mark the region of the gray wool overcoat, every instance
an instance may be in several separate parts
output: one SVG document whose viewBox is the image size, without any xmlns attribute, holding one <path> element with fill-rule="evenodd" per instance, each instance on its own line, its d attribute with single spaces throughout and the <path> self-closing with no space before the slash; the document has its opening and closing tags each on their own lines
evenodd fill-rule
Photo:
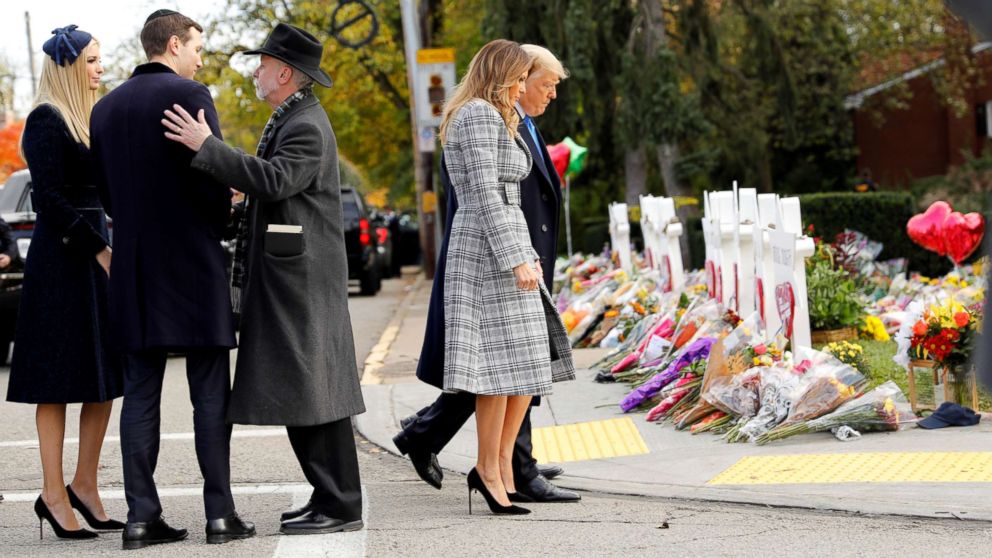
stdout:
<svg viewBox="0 0 992 558">
<path fill-rule="evenodd" d="M 323 424 L 364 412 L 348 305 L 347 270 L 336 141 L 328 117 L 316 98 L 311 95 L 296 103 L 274 125 L 272 137 L 260 157 L 251 156 L 210 136 L 193 160 L 193 166 L 251 197 L 248 209 L 249 238 L 240 328 L 240 341 L 228 421 L 240 424 L 307 426 Z M 302 254 L 286 257 L 270 255 L 264 247 L 264 234 L 269 224 L 301 225 L 305 243 Z"/>
</svg>

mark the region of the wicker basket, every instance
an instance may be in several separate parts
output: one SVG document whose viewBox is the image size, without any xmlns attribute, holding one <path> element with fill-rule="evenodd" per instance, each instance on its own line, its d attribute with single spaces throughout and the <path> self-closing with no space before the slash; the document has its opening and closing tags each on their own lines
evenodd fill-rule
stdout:
<svg viewBox="0 0 992 558">
<path fill-rule="evenodd" d="M 811 332 L 811 340 L 814 345 L 821 345 L 833 342 L 854 340 L 858 338 L 858 331 L 856 327 L 847 327 L 843 328 L 826 330 L 816 330 Z"/>
</svg>

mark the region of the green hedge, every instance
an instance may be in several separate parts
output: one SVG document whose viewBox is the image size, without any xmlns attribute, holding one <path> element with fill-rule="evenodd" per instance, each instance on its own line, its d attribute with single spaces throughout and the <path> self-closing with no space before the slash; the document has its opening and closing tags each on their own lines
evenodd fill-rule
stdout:
<svg viewBox="0 0 992 558">
<path fill-rule="evenodd" d="M 953 267 L 948 259 L 926 250 L 913 243 L 906 233 L 906 222 L 919 211 L 912 194 L 900 192 L 875 192 L 865 193 L 843 192 L 804 194 L 799 196 L 804 226 L 814 225 L 814 235 L 830 241 L 846 228 L 856 230 L 883 244 L 884 248 L 879 257 L 880 260 L 902 257 L 909 259 L 909 268 L 931 276 L 942 275 Z"/>
</svg>

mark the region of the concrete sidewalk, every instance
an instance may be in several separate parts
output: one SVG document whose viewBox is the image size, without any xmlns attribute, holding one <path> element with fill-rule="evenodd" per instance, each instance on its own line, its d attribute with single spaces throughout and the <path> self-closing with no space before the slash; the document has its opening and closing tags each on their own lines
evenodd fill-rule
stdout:
<svg viewBox="0 0 992 558">
<path fill-rule="evenodd" d="M 577 365 L 581 367 L 576 381 L 556 385 L 555 394 L 531 412 L 534 429 L 629 417 L 648 452 L 643 454 L 564 462 L 565 474 L 554 481 L 562 487 L 597 492 L 846 511 L 858 513 L 992 520 L 992 416 L 975 427 L 928 431 L 916 428 L 893 433 L 866 433 L 861 439 L 844 443 L 825 433 L 797 437 L 760 447 L 749 444 L 728 444 L 710 434 L 697 435 L 646 422 L 643 414 L 624 415 L 616 405 L 629 388 L 624 384 L 594 384 L 595 371 L 587 369 L 606 352 L 594 349 L 576 351 Z M 396 330 L 383 336 L 381 359 L 366 367 L 363 389 L 368 411 L 357 418 L 357 428 L 368 440 L 396 454 L 391 438 L 399 431 L 399 421 L 435 399 L 439 391 L 416 380 L 414 373 L 423 337 L 431 282 L 422 280 L 411 291 L 392 324 Z M 470 421 L 438 457 L 443 468 L 465 474 L 474 466 L 476 441 L 474 421 Z M 900 482 L 835 482 L 853 471 L 856 478 L 895 479 Z M 445 485 L 462 487 L 460 481 L 449 478 Z M 942 482 L 914 482 L 919 478 Z M 796 482 L 796 478 L 814 482 Z"/>
</svg>

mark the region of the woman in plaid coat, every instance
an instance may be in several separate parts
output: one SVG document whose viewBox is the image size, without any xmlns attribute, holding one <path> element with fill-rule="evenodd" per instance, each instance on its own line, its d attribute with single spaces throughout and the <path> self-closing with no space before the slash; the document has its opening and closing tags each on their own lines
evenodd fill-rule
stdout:
<svg viewBox="0 0 992 558">
<path fill-rule="evenodd" d="M 543 284 L 537 254 L 531 245 L 527 224 L 520 206 L 520 182 L 531 170 L 531 156 L 517 130 L 519 117 L 514 107 L 524 90 L 531 59 L 516 42 L 496 40 L 483 47 L 474 57 L 464 79 L 445 107 L 441 128 L 447 168 L 460 205 L 451 227 L 444 285 L 445 330 L 444 390 L 477 393 L 478 457 L 476 469 L 469 474 L 469 486 L 482 492 L 494 513 L 528 513 L 524 508 L 509 505 L 509 494 L 515 493 L 511 464 L 513 445 L 531 397 L 550 394 L 552 382 L 575 378 L 566 332 Z"/>
</svg>

